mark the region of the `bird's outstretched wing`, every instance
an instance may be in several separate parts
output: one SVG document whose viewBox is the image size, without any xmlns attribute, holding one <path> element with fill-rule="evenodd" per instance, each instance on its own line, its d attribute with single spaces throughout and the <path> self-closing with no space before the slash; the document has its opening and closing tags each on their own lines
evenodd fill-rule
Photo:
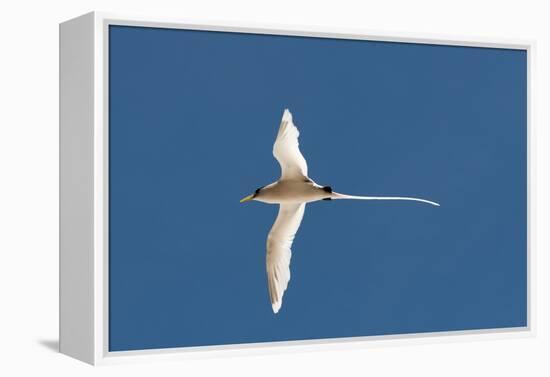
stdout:
<svg viewBox="0 0 550 377">
<path fill-rule="evenodd" d="M 285 109 L 280 126 L 280 127 L 273 149 L 273 154 L 281 166 L 281 179 L 287 179 L 292 180 L 307 178 L 308 170 L 306 161 L 299 149 L 298 136 L 299 138 L 299 132 L 295 125 L 293 124 L 292 115 L 288 109 Z"/>
<path fill-rule="evenodd" d="M 266 263 L 269 293 L 272 306 L 274 313 L 277 313 L 281 307 L 283 295 L 290 279 L 290 271 L 291 249 L 294 238 L 303 218 L 305 207 L 305 203 L 300 204 L 281 204 L 278 215 L 267 239 L 267 250 Z"/>
</svg>

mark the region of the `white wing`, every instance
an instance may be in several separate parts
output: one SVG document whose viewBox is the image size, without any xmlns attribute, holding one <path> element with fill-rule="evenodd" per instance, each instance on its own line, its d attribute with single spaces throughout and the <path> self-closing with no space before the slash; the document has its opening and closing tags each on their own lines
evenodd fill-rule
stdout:
<svg viewBox="0 0 550 377">
<path fill-rule="evenodd" d="M 293 124 L 292 115 L 288 109 L 285 109 L 280 126 L 280 127 L 273 149 L 273 154 L 281 166 L 281 179 L 302 179 L 308 176 L 308 170 L 306 161 L 300 151 L 298 142 L 299 132 L 295 125 Z"/>
<path fill-rule="evenodd" d="M 274 313 L 278 312 L 282 303 L 282 298 L 290 279 L 290 271 L 291 247 L 296 233 L 301 223 L 304 214 L 305 204 L 281 204 L 278 215 L 267 239 L 267 251 L 266 262 L 269 292 L 272 306 Z"/>
</svg>

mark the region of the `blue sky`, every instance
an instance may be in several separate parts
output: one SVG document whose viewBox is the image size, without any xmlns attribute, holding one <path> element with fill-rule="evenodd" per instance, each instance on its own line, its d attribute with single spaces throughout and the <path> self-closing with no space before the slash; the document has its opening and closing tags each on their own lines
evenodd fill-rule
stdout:
<svg viewBox="0 0 550 377">
<path fill-rule="evenodd" d="M 526 53 L 518 50 L 477 48 L 128 27 L 110 27 L 110 185 L 109 189 L 110 351 L 125 350 L 525 326 L 527 318 L 526 149 Z M 260 203 L 239 204 L 239 199 L 280 176 L 280 169 L 271 152 L 284 107 L 290 109 L 301 133 L 300 147 L 309 165 L 310 176 L 318 183 L 332 186 L 335 191 L 360 195 L 417 196 L 440 202 L 441 207 L 409 202 L 324 201 L 307 205 L 303 222 L 294 242 L 291 269 L 292 276 L 280 313 L 274 316 L 268 297 L 265 268 L 265 240 L 279 208 Z"/>
</svg>

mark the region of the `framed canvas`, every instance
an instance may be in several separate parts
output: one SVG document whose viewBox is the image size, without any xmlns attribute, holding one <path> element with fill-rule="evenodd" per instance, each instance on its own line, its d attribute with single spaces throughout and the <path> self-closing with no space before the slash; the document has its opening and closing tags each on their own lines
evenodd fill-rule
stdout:
<svg viewBox="0 0 550 377">
<path fill-rule="evenodd" d="M 60 351 L 91 364 L 136 359 L 282 351 L 444 339 L 531 335 L 533 331 L 532 299 L 531 192 L 532 125 L 530 120 L 531 42 L 459 39 L 370 33 L 358 31 L 220 23 L 215 25 L 93 12 L 60 24 Z"/>
</svg>

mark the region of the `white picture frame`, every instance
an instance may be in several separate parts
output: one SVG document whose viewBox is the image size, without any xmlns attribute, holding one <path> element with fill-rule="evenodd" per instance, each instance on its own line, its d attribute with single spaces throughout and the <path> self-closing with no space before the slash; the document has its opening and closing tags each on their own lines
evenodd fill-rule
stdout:
<svg viewBox="0 0 550 377">
<path fill-rule="evenodd" d="M 534 336 L 534 251 L 533 247 L 534 213 L 534 153 L 532 140 L 534 136 L 532 100 L 534 41 L 506 40 L 373 32 L 361 30 L 333 29 L 304 26 L 258 25 L 223 22 L 216 23 L 132 16 L 112 13 L 92 12 L 60 24 L 60 352 L 90 364 L 105 364 L 141 360 L 177 359 L 272 352 L 293 352 L 297 350 L 315 350 L 429 342 L 468 341 L 479 339 Z M 237 345 L 193 347 L 153 350 L 108 352 L 108 303 L 108 152 L 108 29 L 110 25 L 126 25 L 183 29 L 347 39 L 479 47 L 520 49 L 527 51 L 528 73 L 528 112 L 527 121 L 528 143 L 528 302 L 527 307 L 528 323 L 527 327 L 513 328 L 330 339 Z"/>
</svg>

